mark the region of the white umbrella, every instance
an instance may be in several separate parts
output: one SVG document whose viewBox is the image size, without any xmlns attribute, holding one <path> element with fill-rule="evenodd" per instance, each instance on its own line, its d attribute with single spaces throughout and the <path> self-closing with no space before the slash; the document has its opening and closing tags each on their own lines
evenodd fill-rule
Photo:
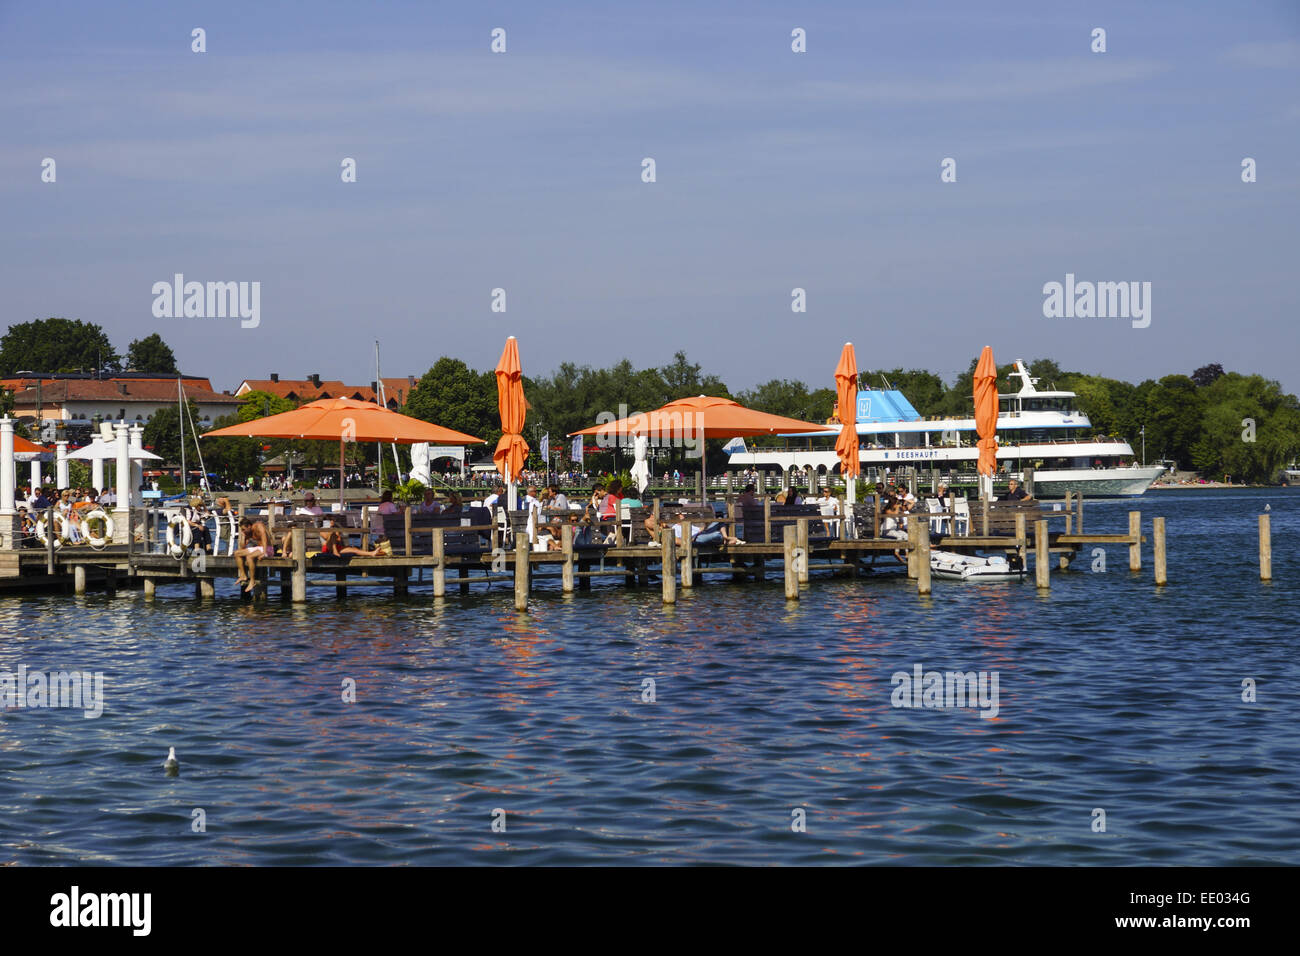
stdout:
<svg viewBox="0 0 1300 956">
<path fill-rule="evenodd" d="M 114 460 L 116 456 L 116 443 L 108 443 L 96 438 L 93 442 L 67 455 L 67 459 L 98 460 Z M 162 460 L 161 456 L 149 452 L 141 448 L 129 447 L 129 457 L 134 461 L 155 460 Z"/>
<path fill-rule="evenodd" d="M 640 493 L 644 493 L 649 481 L 649 471 L 647 460 L 648 438 L 638 433 L 634 439 L 634 462 L 630 474 Z"/>
</svg>

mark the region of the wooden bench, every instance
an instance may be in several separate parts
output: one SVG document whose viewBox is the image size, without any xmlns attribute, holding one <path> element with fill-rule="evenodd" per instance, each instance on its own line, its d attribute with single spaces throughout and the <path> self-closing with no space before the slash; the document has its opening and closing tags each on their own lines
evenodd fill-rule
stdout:
<svg viewBox="0 0 1300 956">
<path fill-rule="evenodd" d="M 619 518 L 596 519 L 589 510 L 557 509 L 541 509 L 535 534 L 544 534 L 546 527 L 556 518 L 575 525 L 575 536 L 574 547 L 575 551 L 600 551 L 616 545 L 602 541 L 583 544 L 580 532 L 587 527 L 603 538 L 619 526 Z M 527 534 L 529 513 L 526 508 L 514 511 L 508 511 L 507 515 L 511 537 Z"/>
<path fill-rule="evenodd" d="M 679 503 L 660 502 L 658 520 L 663 527 L 680 524 L 693 526 L 695 535 L 699 533 L 706 527 L 715 523 L 721 523 L 725 527 L 731 523 L 730 519 L 720 518 L 711 506 L 697 504 L 683 505 Z M 631 528 L 628 544 L 634 545 L 648 545 L 651 541 L 649 533 L 645 527 L 645 519 L 654 514 L 654 506 L 633 507 L 630 512 Z M 701 547 L 716 547 L 718 545 L 706 545 Z"/>
<path fill-rule="evenodd" d="M 444 528 L 444 553 L 465 555 L 491 551 L 491 533 L 494 529 L 489 510 L 481 507 L 436 514 L 410 514 L 410 555 L 432 555 L 433 528 Z M 404 512 L 382 515 L 384 531 L 392 544 L 394 555 L 407 555 L 407 517 Z"/>
<path fill-rule="evenodd" d="M 809 537 L 812 543 L 831 540 L 819 508 L 816 504 L 780 505 L 767 500 L 761 505 L 742 506 L 739 525 L 744 532 L 736 534 L 749 544 L 760 543 L 780 543 L 786 525 L 795 524 L 802 518 L 810 518 Z"/>
</svg>

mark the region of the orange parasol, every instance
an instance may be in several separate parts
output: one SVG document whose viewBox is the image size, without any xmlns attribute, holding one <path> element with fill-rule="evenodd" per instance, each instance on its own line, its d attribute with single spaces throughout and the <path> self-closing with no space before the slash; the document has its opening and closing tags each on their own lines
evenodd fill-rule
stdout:
<svg viewBox="0 0 1300 956">
<path fill-rule="evenodd" d="M 621 436 L 636 433 L 663 441 L 678 438 L 727 438 L 781 434 L 824 433 L 827 427 L 746 408 L 733 400 L 717 397 L 699 396 L 675 400 L 654 411 L 583 429 L 569 435 Z"/>
<path fill-rule="evenodd" d="M 529 447 L 522 437 L 527 408 L 522 385 L 522 372 L 515 336 L 509 336 L 495 371 L 497 383 L 499 412 L 503 432 L 493 456 L 494 461 L 508 484 L 517 479 L 525 464 Z"/>
<path fill-rule="evenodd" d="M 846 479 L 858 476 L 860 472 L 860 460 L 856 422 L 857 369 L 854 346 L 846 342 L 834 374 L 842 425 L 835 447 L 841 464 L 841 473 Z"/>
<path fill-rule="evenodd" d="M 991 347 L 985 346 L 982 351 L 973 376 L 974 416 L 978 440 L 979 456 L 977 470 L 981 475 L 992 476 L 996 469 L 996 453 L 998 445 L 995 437 L 999 407 L 997 387 L 997 370 Z"/>
<path fill-rule="evenodd" d="M 14 443 L 14 454 L 42 454 L 49 453 L 50 449 L 34 443 L 20 436 L 15 434 L 13 439 Z"/>
<path fill-rule="evenodd" d="M 202 438 L 231 436 L 318 440 L 338 440 L 340 444 L 340 504 L 343 500 L 344 444 L 350 442 L 383 442 L 406 444 L 427 442 L 439 444 L 477 444 L 483 439 L 404 415 L 373 403 L 341 398 L 314 401 L 290 411 L 203 433 Z"/>
</svg>

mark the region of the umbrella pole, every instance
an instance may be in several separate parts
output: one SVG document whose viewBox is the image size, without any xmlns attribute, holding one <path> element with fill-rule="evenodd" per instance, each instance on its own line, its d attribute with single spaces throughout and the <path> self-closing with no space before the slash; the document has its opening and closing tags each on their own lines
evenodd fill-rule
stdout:
<svg viewBox="0 0 1300 956">
<path fill-rule="evenodd" d="M 339 509 L 341 513 L 344 509 L 344 486 L 345 464 L 345 445 L 344 440 L 340 438 L 339 480 Z"/>
</svg>

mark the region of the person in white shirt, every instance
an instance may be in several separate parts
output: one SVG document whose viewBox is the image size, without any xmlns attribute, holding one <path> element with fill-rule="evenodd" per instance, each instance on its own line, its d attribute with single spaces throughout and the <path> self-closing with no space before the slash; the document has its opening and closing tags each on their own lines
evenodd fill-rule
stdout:
<svg viewBox="0 0 1300 956">
<path fill-rule="evenodd" d="M 303 504 L 296 510 L 296 514 L 301 515 L 310 515 L 319 516 L 324 514 L 323 510 L 318 504 L 314 492 L 309 491 L 305 496 Z"/>
<path fill-rule="evenodd" d="M 537 526 L 541 508 L 541 503 L 537 496 L 538 489 L 534 484 L 527 487 L 525 499 L 521 502 L 521 507 L 528 512 L 527 530 L 529 541 L 535 543 Z"/>
</svg>

